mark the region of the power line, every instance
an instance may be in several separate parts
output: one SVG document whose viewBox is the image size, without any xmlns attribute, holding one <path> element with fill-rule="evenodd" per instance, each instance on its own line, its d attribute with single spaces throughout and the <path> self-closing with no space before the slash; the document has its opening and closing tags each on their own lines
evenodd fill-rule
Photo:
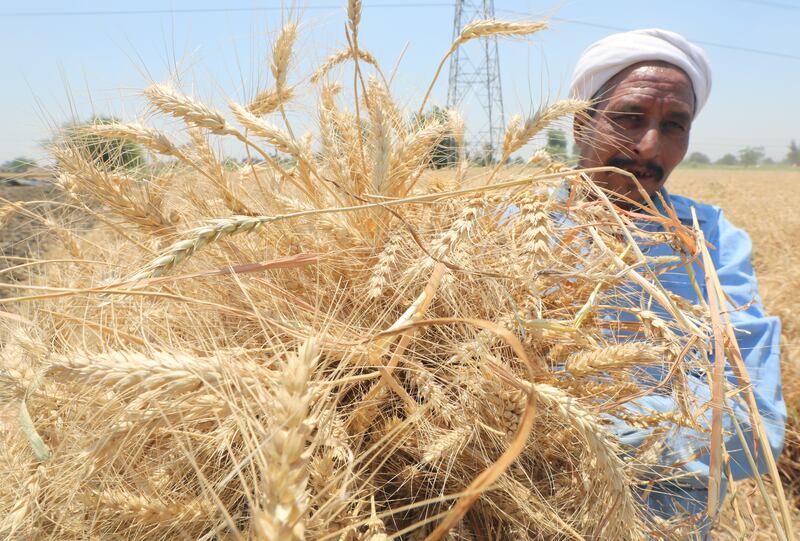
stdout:
<svg viewBox="0 0 800 541">
<path fill-rule="evenodd" d="M 204 14 L 246 12 L 286 11 L 286 7 L 270 6 L 256 6 L 254 7 L 195 8 L 163 9 L 117 10 L 71 11 L 25 12 L 8 12 L 0 13 L 0 18 L 68 17 L 83 16 L 119 16 L 142 15 L 187 14 Z M 421 2 L 417 3 L 393 3 L 364 5 L 364 8 L 437 8 L 442 7 L 453 8 L 453 2 L 440 2 L 426 3 Z M 330 4 L 328 5 L 306 6 L 301 10 L 339 10 L 344 8 L 342 4 Z"/>
<path fill-rule="evenodd" d="M 254 7 L 194 8 L 166 9 L 117 10 L 74 11 L 24 12 L 10 12 L 0 13 L 0 18 L 78 17 L 83 16 L 116 16 L 203 14 L 226 13 L 267 12 L 285 11 L 285 7 L 269 6 L 256 6 Z M 736 51 L 788 59 L 800 61 L 800 55 L 778 52 L 702 40 L 689 39 L 695 43 L 702 45 Z M 365 4 L 364 8 L 389 9 L 416 8 L 454 8 L 454 2 L 418 2 L 410 3 Z M 577 25 L 615 31 L 629 31 L 633 29 L 553 16 L 550 20 Z M 778 8 L 800 11 L 800 6 L 767 0 L 740 0 L 738 1 Z M 343 8 L 341 4 L 328 4 L 327 5 L 305 6 L 302 10 L 338 10 Z M 525 16 L 529 16 L 529 13 L 513 10 L 496 8 L 496 11 L 506 13 Z"/>
<path fill-rule="evenodd" d="M 800 6 L 794 4 L 790 4 L 768 0 L 737 0 L 740 2 L 748 3 L 763 6 L 796 11 L 800 11 Z"/>
<path fill-rule="evenodd" d="M 686 38 L 697 44 L 720 48 L 737 51 L 796 60 L 800 60 L 800 55 L 796 55 L 780 52 L 763 50 L 702 40 Z M 550 20 L 571 24 L 621 32 L 630 31 L 633 29 L 572 19 L 554 17 L 549 17 Z M 529 16 L 530 14 L 518 11 L 505 9 L 496 9 L 499 11 L 506 13 L 518 15 Z"/>
</svg>

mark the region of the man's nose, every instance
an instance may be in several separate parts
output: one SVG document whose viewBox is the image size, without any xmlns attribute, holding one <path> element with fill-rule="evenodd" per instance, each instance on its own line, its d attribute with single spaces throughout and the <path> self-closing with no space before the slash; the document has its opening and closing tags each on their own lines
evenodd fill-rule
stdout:
<svg viewBox="0 0 800 541">
<path fill-rule="evenodd" d="M 659 130 L 655 127 L 648 127 L 641 135 L 641 136 L 634 146 L 634 152 L 641 160 L 652 160 L 656 158 L 659 152 L 660 138 Z"/>
</svg>

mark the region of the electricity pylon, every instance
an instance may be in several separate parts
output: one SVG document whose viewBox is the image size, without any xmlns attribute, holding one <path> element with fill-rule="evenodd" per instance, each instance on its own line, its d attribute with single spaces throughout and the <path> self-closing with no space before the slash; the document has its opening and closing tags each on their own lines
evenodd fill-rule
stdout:
<svg viewBox="0 0 800 541">
<path fill-rule="evenodd" d="M 453 55 L 450 62 L 447 106 L 462 111 L 467 122 L 466 143 L 471 153 L 486 157 L 489 153 L 493 158 L 497 156 L 505 128 L 497 37 L 490 36 L 474 40 L 459 47 Z M 465 25 L 473 20 L 494 18 L 494 0 L 456 0 L 453 33 L 454 41 L 458 36 Z"/>
</svg>

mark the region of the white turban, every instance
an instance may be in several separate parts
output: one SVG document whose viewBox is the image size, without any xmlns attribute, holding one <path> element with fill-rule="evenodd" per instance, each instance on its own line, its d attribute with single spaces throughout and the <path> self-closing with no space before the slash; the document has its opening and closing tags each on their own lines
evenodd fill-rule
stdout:
<svg viewBox="0 0 800 541">
<path fill-rule="evenodd" d="M 589 46 L 583 53 L 577 63 L 571 83 L 570 94 L 574 99 L 591 100 L 602 86 L 619 72 L 632 65 L 648 61 L 663 61 L 681 68 L 689 77 L 692 83 L 695 96 L 695 117 L 707 101 L 711 88 L 711 69 L 704 51 L 699 47 L 688 42 L 683 36 L 670 31 L 659 29 L 644 29 L 614 34 L 600 40 Z"/>
</svg>

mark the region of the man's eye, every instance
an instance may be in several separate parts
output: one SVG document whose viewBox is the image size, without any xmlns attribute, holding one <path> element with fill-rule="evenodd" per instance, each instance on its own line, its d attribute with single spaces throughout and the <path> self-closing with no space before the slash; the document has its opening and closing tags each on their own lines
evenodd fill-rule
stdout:
<svg viewBox="0 0 800 541">
<path fill-rule="evenodd" d="M 681 123 L 674 121 L 669 121 L 664 124 L 664 126 L 667 130 L 684 132 L 685 130 L 686 132 L 686 127 Z"/>
<path fill-rule="evenodd" d="M 632 114 L 621 114 L 613 116 L 613 120 L 617 123 L 621 125 L 631 125 L 637 123 L 641 120 L 642 115 Z"/>
</svg>

